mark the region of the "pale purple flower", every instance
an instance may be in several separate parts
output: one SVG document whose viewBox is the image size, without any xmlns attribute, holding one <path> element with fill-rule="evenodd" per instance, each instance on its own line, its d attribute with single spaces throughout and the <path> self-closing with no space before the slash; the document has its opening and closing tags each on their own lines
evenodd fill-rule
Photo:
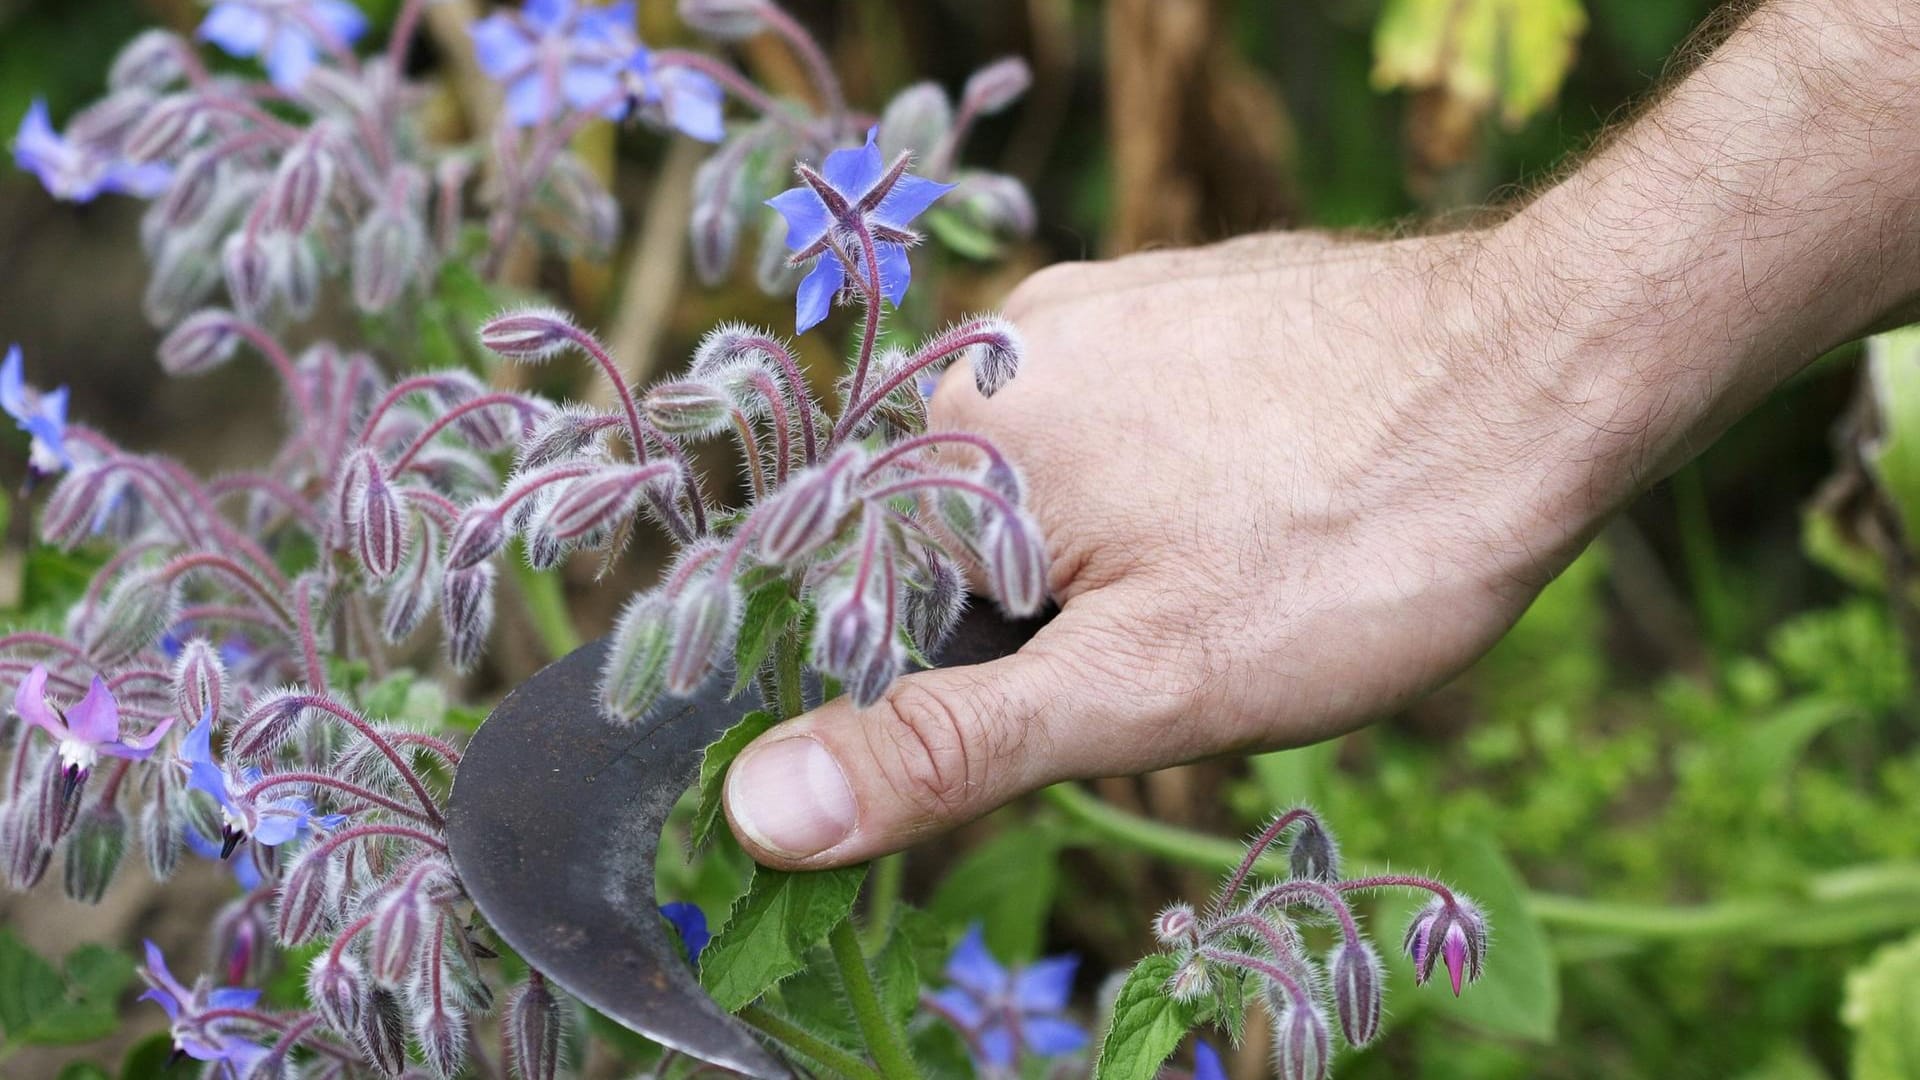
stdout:
<svg viewBox="0 0 1920 1080">
<path fill-rule="evenodd" d="M 529 0 L 519 13 L 497 13 L 476 23 L 471 30 L 478 62 L 485 74 L 506 87 L 505 110 L 508 121 L 517 126 L 532 126 L 551 120 L 567 108 L 597 111 L 614 120 L 624 115 L 628 107 L 623 74 L 641 46 L 634 32 L 635 6 L 628 0 L 601 7 L 583 7 L 572 0 Z"/>
<path fill-rule="evenodd" d="M 1458 997 L 1464 984 L 1477 980 L 1481 975 L 1487 947 L 1488 928 L 1484 913 L 1466 897 L 1455 895 L 1434 898 L 1414 917 L 1403 940 L 1403 950 L 1413 962 L 1416 985 L 1424 985 L 1432 975 L 1437 960 L 1447 968 L 1452 991 Z"/>
<path fill-rule="evenodd" d="M 64 385 L 51 392 L 42 393 L 25 384 L 21 349 L 16 345 L 9 349 L 0 368 L 0 409 L 14 418 L 20 429 L 31 436 L 29 466 L 39 475 L 51 475 L 71 466 L 73 462 L 65 444 L 68 391 Z"/>
<path fill-rule="evenodd" d="M 221 810 L 223 830 L 221 856 L 226 858 L 242 840 L 249 839 L 271 848 L 300 839 L 311 829 L 331 830 L 347 820 L 344 814 L 318 815 L 305 797 L 291 796 L 263 801 L 250 800 L 246 792 L 264 776 L 258 768 L 249 767 L 233 773 L 214 759 L 211 749 L 211 710 L 187 734 L 180 756 L 189 766 L 189 787 L 209 794 Z"/>
<path fill-rule="evenodd" d="M 163 163 L 131 164 L 101 148 L 60 134 L 52 126 L 45 101 L 35 98 L 24 116 L 13 145 L 16 166 L 35 175 L 54 198 L 75 203 L 89 202 L 103 193 L 125 194 L 149 199 L 165 191 L 171 179 L 171 168 Z"/>
<path fill-rule="evenodd" d="M 343 51 L 364 34 L 369 24 L 363 13 L 347 0 L 220 0 L 212 5 L 197 34 L 235 57 L 258 57 L 274 86 L 290 91 L 299 89 L 323 52 Z"/>
<path fill-rule="evenodd" d="M 252 1009 L 261 997 L 261 990 L 241 988 L 214 988 L 204 976 L 190 988 L 180 983 L 171 973 L 159 948 L 150 940 L 145 943 L 146 962 L 138 971 L 149 988 L 139 999 L 157 1002 L 169 1018 L 175 1053 L 214 1065 L 212 1076 L 237 1079 L 248 1075 L 253 1066 L 270 1053 L 269 1049 L 252 1042 L 234 1032 L 237 1025 L 231 1018 L 205 1018 L 209 1010 Z"/>
<path fill-rule="evenodd" d="M 797 299 L 798 332 L 803 332 L 822 321 L 851 274 L 866 277 L 864 250 L 872 244 L 881 293 L 897 307 L 910 285 L 911 267 L 906 248 L 919 240 L 909 224 L 953 186 L 906 173 L 909 157 L 904 153 L 889 165 L 879 149 L 875 127 L 862 147 L 841 149 L 828 154 L 817 172 L 803 165 L 797 168 L 803 183 L 767 201 L 787 222 L 787 244 L 794 266 L 817 258 L 814 268 L 800 284 Z M 843 264 L 842 252 L 854 265 Z"/>
<path fill-rule="evenodd" d="M 656 64 L 650 50 L 642 46 L 637 49 L 628 61 L 629 85 L 642 117 L 654 123 L 702 141 L 718 143 L 725 135 L 723 114 L 724 93 L 719 85 L 706 75 L 684 67 Z"/>
<path fill-rule="evenodd" d="M 16 689 L 15 710 L 26 723 L 40 728 L 53 737 L 70 785 L 78 783 L 103 755 L 129 760 L 144 760 L 173 724 L 170 717 L 145 736 L 123 735 L 117 703 L 104 681 L 97 674 L 82 701 L 64 714 L 49 704 L 45 695 L 48 671 L 37 663 Z"/>
<path fill-rule="evenodd" d="M 984 1067 L 1003 1070 L 1013 1068 L 1023 1050 L 1038 1057 L 1055 1057 L 1075 1053 L 1088 1045 L 1088 1032 L 1065 1015 L 1079 958 L 1072 955 L 1052 956 L 1011 972 L 997 961 L 988 950 L 978 925 L 968 931 L 949 959 L 944 975 L 953 985 L 924 997 L 929 1007 L 961 1031 L 977 1061 Z"/>
</svg>

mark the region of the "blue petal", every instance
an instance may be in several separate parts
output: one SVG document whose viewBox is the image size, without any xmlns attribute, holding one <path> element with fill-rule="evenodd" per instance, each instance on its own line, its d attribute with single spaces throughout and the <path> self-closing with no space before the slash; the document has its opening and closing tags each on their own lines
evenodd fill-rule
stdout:
<svg viewBox="0 0 1920 1080">
<path fill-rule="evenodd" d="M 505 15 L 495 14 L 473 25 L 471 31 L 476 59 L 483 72 L 495 80 L 506 80 L 533 62 L 535 50 L 532 43 L 515 23 Z"/>
<path fill-rule="evenodd" d="M 192 764 L 211 764 L 213 760 L 210 745 L 212 710 L 210 705 L 203 713 L 201 720 L 190 729 L 182 745 L 181 758 Z"/>
<path fill-rule="evenodd" d="M 1193 1080 L 1228 1080 L 1223 1064 L 1217 1051 L 1206 1040 L 1196 1040 L 1194 1052 L 1195 1065 L 1193 1073 Z"/>
<path fill-rule="evenodd" d="M 1017 1045 L 1010 1027 L 1002 1021 L 997 1021 L 977 1032 L 973 1041 L 982 1062 L 996 1069 L 1010 1069 L 1016 1062 Z"/>
<path fill-rule="evenodd" d="M 14 142 L 14 156 L 17 167 L 36 175 L 48 191 L 58 197 L 68 197 L 60 190 L 63 159 L 71 158 L 71 149 L 52 127 L 45 102 L 35 98 L 24 117 Z"/>
<path fill-rule="evenodd" d="M 26 400 L 22 352 L 17 345 L 12 345 L 0 365 L 0 409 L 23 424 L 34 415 L 29 411 Z"/>
<path fill-rule="evenodd" d="M 908 290 L 911 280 L 912 267 L 907 249 L 902 245 L 882 242 L 875 246 L 882 292 L 895 307 L 899 306 Z"/>
<path fill-rule="evenodd" d="M 829 254 L 821 256 L 814 269 L 802 280 L 796 295 L 796 333 L 804 333 L 826 318 L 831 309 L 833 299 L 845 282 L 844 271 L 836 257 Z"/>
<path fill-rule="evenodd" d="M 985 945 L 981 926 L 976 923 L 968 931 L 949 958 L 944 973 L 948 980 L 972 991 L 984 999 L 998 998 L 1007 990 L 1010 980 L 1007 970 L 994 958 Z"/>
<path fill-rule="evenodd" d="M 523 15 L 528 25 L 540 31 L 547 32 L 557 29 L 570 18 L 574 5 L 572 0 L 528 0 L 524 9 Z"/>
<path fill-rule="evenodd" d="M 897 181 L 872 215 L 872 219 L 879 224 L 903 230 L 933 203 L 955 186 L 904 173 Z"/>
<path fill-rule="evenodd" d="M 317 47 L 314 41 L 304 33 L 290 27 L 283 27 L 274 37 L 263 62 L 272 83 L 281 89 L 290 91 L 300 89 L 317 60 Z"/>
<path fill-rule="evenodd" d="M 158 1003 L 166 1014 L 170 1022 L 178 1019 L 180 1005 L 174 995 L 164 990 L 157 988 L 150 988 L 136 998 L 137 1002 L 150 1000 Z"/>
<path fill-rule="evenodd" d="M 251 893 L 259 889 L 263 882 L 262 872 L 251 857 L 229 860 L 234 878 L 244 892 Z"/>
<path fill-rule="evenodd" d="M 355 5 L 344 0 L 314 0 L 312 12 L 320 24 L 343 44 L 351 45 L 365 33 L 368 27 L 368 19 Z"/>
<path fill-rule="evenodd" d="M 247 5 L 236 3 L 219 3 L 212 8 L 198 29 L 198 36 L 214 44 L 231 55 L 242 57 L 255 56 L 266 47 L 272 31 L 272 22 L 265 14 Z"/>
<path fill-rule="evenodd" d="M 1084 1048 L 1089 1042 L 1088 1032 L 1072 1022 L 1056 1017 L 1029 1017 L 1021 1020 L 1021 1035 L 1026 1048 L 1037 1056 L 1050 1057 L 1074 1053 Z"/>
<path fill-rule="evenodd" d="M 711 938 L 706 917 L 703 910 L 696 905 L 686 902 L 674 902 L 662 906 L 660 910 L 663 917 L 674 926 L 686 948 L 689 962 L 697 963 L 699 955 Z"/>
<path fill-rule="evenodd" d="M 979 1000 L 966 990 L 956 987 L 950 987 L 935 992 L 930 995 L 937 1009 L 957 1026 L 971 1032 L 979 1030 L 987 1021 L 987 1012 Z"/>
<path fill-rule="evenodd" d="M 260 811 L 258 821 L 251 833 L 251 838 L 262 846 L 275 847 L 294 839 L 301 831 L 306 822 L 304 813 L 283 808 L 265 808 Z"/>
<path fill-rule="evenodd" d="M 189 777 L 189 787 L 202 791 L 213 797 L 219 806 L 237 816 L 242 812 L 231 792 L 226 774 L 219 766 L 205 762 L 197 762 L 192 765 Z"/>
<path fill-rule="evenodd" d="M 658 81 L 668 124 L 685 135 L 706 142 L 720 142 L 725 136 L 724 113 L 724 95 L 717 83 L 699 73 L 681 69 L 669 69 L 661 74 Z"/>
<path fill-rule="evenodd" d="M 535 68 L 509 84 L 505 97 L 504 110 L 509 121 L 515 126 L 524 127 L 534 126 L 547 120 L 558 103 L 548 91 L 544 74 Z"/>
<path fill-rule="evenodd" d="M 173 173 L 172 167 L 163 161 L 143 164 L 116 162 L 108 168 L 102 182 L 103 189 L 141 198 L 153 198 L 165 192 L 171 184 Z"/>
<path fill-rule="evenodd" d="M 220 859 L 221 855 L 221 845 L 207 838 L 195 828 L 188 826 L 182 830 L 183 841 L 189 850 L 195 854 L 210 860 Z"/>
<path fill-rule="evenodd" d="M 781 214 L 787 225 L 786 243 L 789 251 L 800 251 L 815 244 L 825 235 L 831 224 L 831 216 L 825 205 L 811 188 L 801 186 L 782 192 L 765 203 Z"/>
<path fill-rule="evenodd" d="M 253 1007 L 262 996 L 262 990 L 249 988 L 219 988 L 211 991 L 208 1000 L 212 1007 L 222 1009 L 232 1008 L 237 1009 L 245 1009 Z"/>
<path fill-rule="evenodd" d="M 622 94 L 622 84 L 617 69 L 601 64 L 570 64 L 563 72 L 561 82 L 562 95 L 568 104 L 580 110 L 613 108 L 624 112 L 625 103 Z"/>
<path fill-rule="evenodd" d="M 865 144 L 860 147 L 837 150 L 827 156 L 820 171 L 830 184 L 851 202 L 856 202 L 866 194 L 886 171 L 885 160 L 876 143 L 877 128 L 869 130 Z"/>
<path fill-rule="evenodd" d="M 1080 962 L 1077 956 L 1065 955 L 1043 959 L 1019 971 L 1014 977 L 1012 994 L 1015 1004 L 1024 1011 L 1039 1012 L 1056 1012 L 1064 1008 L 1070 997 L 1075 973 Z"/>
</svg>

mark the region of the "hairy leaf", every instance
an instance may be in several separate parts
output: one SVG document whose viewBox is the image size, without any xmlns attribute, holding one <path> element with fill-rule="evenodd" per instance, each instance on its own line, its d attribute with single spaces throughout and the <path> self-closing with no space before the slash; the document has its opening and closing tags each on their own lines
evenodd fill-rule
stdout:
<svg viewBox="0 0 1920 1080">
<path fill-rule="evenodd" d="M 716 1001 L 729 1012 L 740 1009 L 804 966 L 807 951 L 820 943 L 850 913 L 866 873 L 865 865 L 818 872 L 792 873 L 757 868 L 745 895 L 737 902 L 725 928 L 712 940 L 701 959 L 702 982 Z"/>
</svg>

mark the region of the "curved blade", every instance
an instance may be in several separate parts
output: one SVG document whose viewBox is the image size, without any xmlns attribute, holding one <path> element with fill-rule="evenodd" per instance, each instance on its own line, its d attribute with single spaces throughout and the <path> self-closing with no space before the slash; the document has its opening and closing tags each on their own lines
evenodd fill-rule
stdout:
<svg viewBox="0 0 1920 1080">
<path fill-rule="evenodd" d="M 472 738 L 450 797 L 447 833 L 453 861 L 472 899 L 497 933 L 527 961 L 586 1004 L 642 1035 L 692 1057 L 749 1076 L 771 1080 L 792 1076 L 743 1023 L 721 1010 L 705 992 L 657 913 L 654 868 L 666 816 L 694 776 L 702 750 L 753 707 L 751 699 L 725 700 L 728 680 L 714 679 L 693 698 L 665 702 L 646 722 L 628 728 L 601 716 L 596 693 L 606 642 L 587 645 L 537 673 L 503 700 Z M 1009 654 L 1030 638 L 1039 621 L 1014 623 L 978 609 L 967 616 L 937 659 L 943 664 L 980 663 Z"/>
</svg>

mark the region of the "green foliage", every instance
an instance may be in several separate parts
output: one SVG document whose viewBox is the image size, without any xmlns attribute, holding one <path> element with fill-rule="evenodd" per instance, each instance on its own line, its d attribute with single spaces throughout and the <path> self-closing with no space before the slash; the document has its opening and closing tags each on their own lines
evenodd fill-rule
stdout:
<svg viewBox="0 0 1920 1080">
<path fill-rule="evenodd" d="M 118 1027 L 117 998 L 134 976 L 134 961 L 124 954 L 98 945 L 81 945 L 58 967 L 34 953 L 9 932 L 0 929 L 0 1026 L 6 1046 L 85 1043 L 105 1037 Z"/>
<path fill-rule="evenodd" d="M 697 784 L 698 800 L 691 825 L 690 846 L 693 851 L 704 849 L 712 837 L 721 817 L 726 774 L 733 761 L 749 744 L 774 726 L 776 719 L 766 711 L 756 710 L 749 713 L 707 748 L 703 754 Z"/>
<path fill-rule="evenodd" d="M 800 618 L 803 608 L 801 602 L 793 597 L 789 583 L 783 578 L 766 584 L 751 592 L 747 600 L 736 645 L 735 660 L 736 680 L 728 696 L 736 697 L 749 687 L 773 652 L 775 644 Z"/>
<path fill-rule="evenodd" d="M 1065 838 L 1059 829 L 1036 824 L 1007 829 L 968 853 L 952 867 L 932 896 L 929 909 L 953 927 L 980 922 L 989 951 L 1004 962 L 1015 964 L 1027 963 L 1041 955 L 1044 933 L 1059 882 L 1058 857 Z"/>
<path fill-rule="evenodd" d="M 1863 967 L 1848 977 L 1842 1016 L 1854 1037 L 1851 1059 L 1853 1080 L 1907 1080 L 1920 1075 L 1920 934 L 1880 950 Z"/>
<path fill-rule="evenodd" d="M 829 871 L 793 873 L 757 868 L 745 895 L 736 903 L 728 921 L 702 954 L 702 982 L 724 1009 L 736 1010 L 749 1004 L 786 977 L 804 968 L 808 951 L 826 939 L 827 934 L 849 915 L 866 873 L 865 865 Z"/>
<path fill-rule="evenodd" d="M 1868 464 L 1882 492 L 1898 516 L 1906 537 L 1920 537 L 1920 325 L 1880 334 L 1868 342 L 1868 379 L 1882 434 L 1867 451 Z"/>
<path fill-rule="evenodd" d="M 1164 989 L 1178 966 L 1173 957 L 1156 953 L 1141 960 L 1130 971 L 1115 1000 L 1112 1015 L 1101 1041 L 1094 1073 L 1095 1080 L 1152 1080 L 1198 1019 L 1194 1006 L 1169 1000 Z"/>
<path fill-rule="evenodd" d="M 1374 85 L 1381 88 L 1439 89 L 1477 112 L 1497 107 L 1507 125 L 1516 127 L 1552 102 L 1573 62 L 1577 42 L 1587 23 L 1579 0 L 1388 0 L 1375 29 Z"/>
</svg>

